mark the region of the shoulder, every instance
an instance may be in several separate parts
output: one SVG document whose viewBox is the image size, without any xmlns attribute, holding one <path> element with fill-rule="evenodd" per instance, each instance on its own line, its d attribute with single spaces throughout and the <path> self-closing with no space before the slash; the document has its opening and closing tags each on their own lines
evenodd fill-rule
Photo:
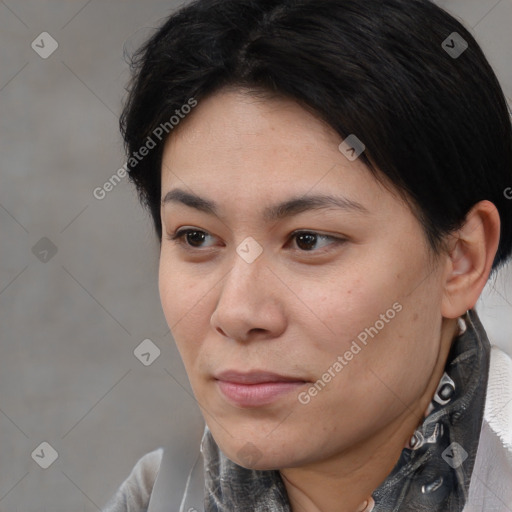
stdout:
<svg viewBox="0 0 512 512">
<path fill-rule="evenodd" d="M 160 447 L 143 455 L 136 463 L 128 476 L 121 484 L 116 493 L 101 512 L 145 512 L 147 509 L 152 490 L 161 464 L 164 448 Z"/>
</svg>

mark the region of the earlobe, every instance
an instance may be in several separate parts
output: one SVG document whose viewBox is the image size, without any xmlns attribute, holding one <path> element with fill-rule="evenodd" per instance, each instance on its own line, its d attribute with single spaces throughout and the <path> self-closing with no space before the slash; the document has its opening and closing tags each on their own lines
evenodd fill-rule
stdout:
<svg viewBox="0 0 512 512">
<path fill-rule="evenodd" d="M 494 204 L 488 201 L 481 201 L 472 208 L 466 217 L 465 223 L 454 235 L 454 244 L 448 255 L 447 273 L 444 283 L 444 294 L 442 304 L 442 315 L 447 318 L 457 318 L 474 307 L 488 279 L 499 244 L 500 232 L 500 221 L 499 214 Z"/>
</svg>

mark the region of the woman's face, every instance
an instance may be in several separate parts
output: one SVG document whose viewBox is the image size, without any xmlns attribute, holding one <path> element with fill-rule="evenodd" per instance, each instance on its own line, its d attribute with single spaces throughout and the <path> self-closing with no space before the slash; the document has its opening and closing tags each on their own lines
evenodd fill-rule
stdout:
<svg viewBox="0 0 512 512">
<path fill-rule="evenodd" d="M 403 202 L 377 182 L 359 159 L 351 161 L 338 148 L 342 140 L 332 129 L 289 100 L 260 100 L 226 89 L 200 102 L 167 141 L 163 156 L 162 177 L 162 239 L 159 282 L 163 311 L 184 363 L 193 391 L 215 440 L 226 455 L 242 466 L 260 469 L 295 467 L 328 459 L 403 422 L 407 418 L 422 416 L 417 402 L 424 394 L 439 356 L 444 325 L 440 311 L 443 272 L 440 264 L 433 263 L 421 225 Z M 178 189 L 212 203 L 214 214 L 200 201 L 187 204 L 166 194 Z M 174 241 L 169 239 L 177 230 L 188 230 L 188 234 Z"/>
</svg>

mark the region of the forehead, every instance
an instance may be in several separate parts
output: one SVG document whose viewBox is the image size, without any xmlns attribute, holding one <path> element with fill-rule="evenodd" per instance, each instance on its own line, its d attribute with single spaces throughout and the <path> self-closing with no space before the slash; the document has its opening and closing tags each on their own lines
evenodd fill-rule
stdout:
<svg viewBox="0 0 512 512">
<path fill-rule="evenodd" d="M 263 157 L 274 151 L 287 151 L 304 155 L 311 154 L 312 158 L 332 159 L 333 155 L 337 156 L 338 134 L 327 124 L 303 108 L 293 100 L 281 97 L 268 98 L 245 91 L 227 89 L 220 91 L 201 100 L 192 112 L 173 131 L 166 144 L 166 151 L 183 149 L 189 152 L 191 148 L 200 153 L 213 152 L 219 157 L 229 152 L 232 157 L 238 153 L 253 151 L 261 151 Z"/>
<path fill-rule="evenodd" d="M 384 206 L 383 195 L 388 193 L 369 171 L 360 159 L 351 161 L 338 149 L 343 138 L 327 124 L 292 100 L 279 97 L 271 98 L 256 96 L 235 90 L 222 90 L 199 102 L 191 114 L 184 119 L 166 142 L 162 162 L 162 200 L 172 188 L 186 189 L 202 197 L 221 197 L 221 201 L 257 201 L 260 208 L 262 201 L 276 203 L 292 196 L 338 193 L 343 195 L 348 202 L 358 203 L 370 210 L 372 202 Z"/>
</svg>

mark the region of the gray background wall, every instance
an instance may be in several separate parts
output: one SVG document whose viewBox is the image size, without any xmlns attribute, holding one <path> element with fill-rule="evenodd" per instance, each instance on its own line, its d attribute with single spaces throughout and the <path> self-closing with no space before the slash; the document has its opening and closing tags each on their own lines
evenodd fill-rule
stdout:
<svg viewBox="0 0 512 512">
<path fill-rule="evenodd" d="M 196 449 L 203 423 L 161 310 L 157 285 L 158 252 L 149 218 L 138 204 L 136 194 L 125 178 L 101 201 L 93 193 L 125 163 L 117 122 L 129 70 L 122 56 L 124 47 L 135 49 L 179 3 L 171 1 L 0 0 L 0 149 L 1 153 L 0 228 L 0 512 L 97 511 L 105 504 L 142 454 L 175 440 L 186 450 Z M 507 97 L 512 99 L 512 30 L 512 0 L 450 0 L 437 2 L 462 20 L 479 41 L 498 74 Z M 510 268 L 489 285 L 479 305 L 483 320 L 494 342 L 512 354 L 512 272 Z M 145 339 L 152 339 L 162 354 L 151 366 L 142 365 L 132 351 Z M 35 463 L 43 441 L 49 443 L 59 456 L 47 470 Z M 40 54 L 49 51 L 53 42 L 41 32 L 48 32 L 59 47 L 45 60 L 30 45 L 34 41 Z M 43 445 L 47 461 L 50 449 Z"/>
</svg>

